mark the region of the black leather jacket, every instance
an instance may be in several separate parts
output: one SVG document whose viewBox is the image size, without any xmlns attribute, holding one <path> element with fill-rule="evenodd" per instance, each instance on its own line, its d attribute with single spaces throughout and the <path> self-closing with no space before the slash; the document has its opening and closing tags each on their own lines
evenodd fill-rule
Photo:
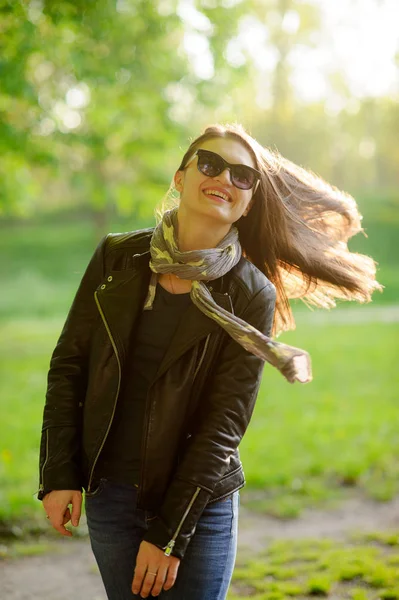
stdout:
<svg viewBox="0 0 399 600">
<path fill-rule="evenodd" d="M 194 304 L 190 304 L 180 322 L 147 395 L 142 454 L 142 468 L 138 494 L 138 508 L 157 512 L 144 539 L 182 559 L 205 505 L 223 498 L 245 485 L 238 447 L 251 418 L 261 379 L 264 361 L 249 353 L 236 342 L 213 320 L 204 315 Z M 120 234 L 109 234 L 99 244 L 85 272 L 51 359 L 41 440 L 39 500 L 50 490 L 84 489 L 89 493 L 96 489 L 101 473 L 96 472 L 96 465 L 112 423 L 128 351 L 128 344 L 144 302 L 151 274 L 149 246 L 153 228 Z M 250 262 L 243 257 L 226 276 L 210 282 L 208 288 L 216 302 L 268 335 L 271 331 L 275 302 L 275 286 Z"/>
</svg>

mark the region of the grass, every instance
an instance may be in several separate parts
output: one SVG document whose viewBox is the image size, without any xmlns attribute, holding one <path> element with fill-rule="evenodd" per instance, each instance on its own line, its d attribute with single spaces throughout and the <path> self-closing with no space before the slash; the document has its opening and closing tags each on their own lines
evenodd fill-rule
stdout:
<svg viewBox="0 0 399 600">
<path fill-rule="evenodd" d="M 0 255 L 8 258 L 0 264 L 0 275 L 8 284 L 2 288 L 0 299 L 0 319 L 62 316 L 69 305 L 89 259 L 101 236 L 87 220 L 60 220 L 47 223 L 27 223 L 23 225 L 2 227 L 0 238 Z M 371 254 L 378 263 L 378 281 L 385 286 L 384 293 L 375 293 L 373 300 L 374 304 L 384 305 L 397 303 L 399 296 L 399 281 L 397 265 L 396 234 L 392 224 L 386 230 L 376 225 L 368 231 L 369 239 L 359 236 L 351 247 L 353 251 Z M 132 224 L 126 221 L 112 224 L 109 231 L 124 231 L 148 227 L 150 224 L 144 222 Z M 346 303 L 344 307 L 352 307 L 350 303 Z"/>
<path fill-rule="evenodd" d="M 262 490 L 262 501 L 255 504 L 259 510 L 283 516 L 295 516 L 303 506 L 326 501 L 346 486 L 357 486 L 371 497 L 386 501 L 397 493 L 399 481 L 399 440 L 397 434 L 399 423 L 397 404 L 398 375 L 395 369 L 396 352 L 399 324 L 379 324 L 377 336 L 375 323 L 365 325 L 319 326 L 290 333 L 285 336 L 288 342 L 308 348 L 313 357 L 314 382 L 305 386 L 287 384 L 280 375 L 267 365 L 253 418 L 240 448 L 249 490 Z M 48 363 L 62 324 L 59 320 L 32 319 L 12 321 L 1 326 L 0 334 L 3 341 L 0 359 L 1 405 L 2 420 L 0 430 L 0 520 L 27 519 L 40 505 L 34 498 L 37 487 L 37 458 Z"/>
<path fill-rule="evenodd" d="M 236 600 L 243 598 L 254 600 L 278 600 L 286 598 L 311 598 L 315 597 L 346 598 L 354 600 L 378 599 L 399 600 L 399 538 L 396 532 L 396 543 L 387 543 L 383 536 L 388 534 L 375 534 L 371 541 L 369 536 L 360 536 L 355 540 L 308 539 L 304 540 L 274 540 L 265 551 L 250 557 L 238 557 L 228 600 Z"/>
<path fill-rule="evenodd" d="M 369 496 L 378 500 L 388 500 L 397 493 L 399 481 L 399 451 L 397 397 L 399 378 L 397 368 L 399 323 L 365 323 L 367 324 L 306 326 L 284 336 L 284 341 L 307 349 L 312 356 L 314 379 L 311 384 L 289 386 L 274 369 L 266 365 L 259 395 L 250 426 L 240 448 L 249 487 L 266 491 L 263 509 L 286 516 L 295 516 L 304 503 L 323 501 L 342 488 L 357 486 Z"/>
<path fill-rule="evenodd" d="M 305 348 L 312 354 L 314 378 L 312 384 L 291 386 L 273 369 L 266 365 L 260 393 L 250 427 L 240 447 L 248 485 L 243 491 L 243 501 L 253 504 L 259 510 L 285 517 L 297 516 L 304 506 L 325 503 L 340 496 L 342 490 L 353 487 L 378 500 L 388 500 L 397 493 L 399 484 L 399 455 L 397 396 L 398 383 L 397 364 L 397 341 L 399 325 L 395 323 L 338 324 L 326 322 L 312 325 L 308 320 L 303 324 L 299 317 L 297 330 L 283 336 L 281 341 Z M 86 222 L 66 223 L 4 228 L 0 237 L 0 252 L 8 258 L 0 266 L 0 273 L 7 281 L 0 296 L 0 333 L 2 341 L 0 352 L 0 518 L 4 522 L 29 522 L 41 509 L 35 497 L 38 485 L 37 466 L 40 429 L 49 360 L 70 304 L 88 260 L 98 240 Z M 390 291 L 399 281 L 393 263 L 380 266 Z M 376 302 L 384 304 L 387 295 L 376 293 Z M 125 224 L 114 231 L 129 229 Z"/>
<path fill-rule="evenodd" d="M 41 539 L 34 541 L 19 541 L 6 545 L 5 544 L 0 546 L 0 560 L 22 558 L 47 554 L 54 551 L 55 545 L 50 543 L 48 539 L 40 540 Z"/>
</svg>

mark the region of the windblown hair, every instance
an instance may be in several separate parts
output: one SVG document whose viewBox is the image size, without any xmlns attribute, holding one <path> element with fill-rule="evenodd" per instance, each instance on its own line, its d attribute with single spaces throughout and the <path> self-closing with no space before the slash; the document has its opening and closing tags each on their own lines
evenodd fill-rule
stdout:
<svg viewBox="0 0 399 600">
<path fill-rule="evenodd" d="M 362 231 L 360 214 L 355 201 L 351 196 L 330 185 L 311 172 L 289 161 L 276 152 L 262 146 L 238 124 L 215 124 L 206 128 L 203 134 L 193 141 L 184 156 L 178 170 L 183 170 L 192 153 L 208 140 L 221 137 L 237 140 L 246 147 L 253 157 L 256 167 L 263 175 L 254 197 L 253 206 L 246 217 L 241 217 L 234 225 L 238 228 L 243 255 L 262 271 L 275 286 L 277 294 L 273 334 L 296 327 L 288 299 L 299 298 L 307 305 L 324 308 L 336 307 L 335 299 L 354 300 L 360 302 L 370 302 L 373 290 L 382 290 L 382 286 L 375 280 L 376 264 L 372 258 L 349 250 L 346 242 L 353 236 Z M 166 210 L 178 204 L 178 199 L 173 195 L 174 185 L 173 181 L 156 214 L 158 222 Z"/>
</svg>

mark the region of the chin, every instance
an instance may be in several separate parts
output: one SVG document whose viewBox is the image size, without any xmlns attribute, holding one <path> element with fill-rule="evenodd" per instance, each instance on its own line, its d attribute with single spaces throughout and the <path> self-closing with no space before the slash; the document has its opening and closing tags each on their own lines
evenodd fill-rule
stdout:
<svg viewBox="0 0 399 600">
<path fill-rule="evenodd" d="M 233 217 L 227 214 L 223 214 L 222 205 L 201 202 L 182 202 L 178 205 L 184 207 L 185 212 L 191 215 L 193 219 L 198 218 L 210 219 L 216 224 L 217 221 L 220 226 L 229 226 L 233 224 Z"/>
</svg>

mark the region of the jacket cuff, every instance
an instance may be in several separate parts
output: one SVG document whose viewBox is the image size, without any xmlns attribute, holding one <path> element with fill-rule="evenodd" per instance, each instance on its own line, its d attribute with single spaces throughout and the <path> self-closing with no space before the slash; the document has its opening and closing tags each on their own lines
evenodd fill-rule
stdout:
<svg viewBox="0 0 399 600">
<path fill-rule="evenodd" d="M 146 541 L 155 545 L 164 551 L 166 555 L 172 555 L 182 559 L 195 532 L 197 523 L 211 496 L 211 492 L 193 484 L 177 480 L 174 480 L 169 488 L 161 509 L 160 513 L 151 523 L 143 538 Z M 176 510 L 176 498 L 179 498 L 179 502 L 180 510 Z"/>
<path fill-rule="evenodd" d="M 37 493 L 37 499 L 41 501 L 42 501 L 45 496 L 46 495 L 52 491 L 53 490 L 48 489 L 44 489 L 41 487 L 40 487 Z"/>
<path fill-rule="evenodd" d="M 41 441 L 39 472 L 39 486 L 38 499 L 42 500 L 45 494 L 53 490 L 82 490 L 82 476 L 79 461 L 78 446 L 75 442 L 76 434 L 76 429 L 72 427 L 64 428 L 58 427 L 43 429 Z"/>
<path fill-rule="evenodd" d="M 45 496 L 46 495 L 52 491 L 59 489 L 62 490 L 66 490 L 66 489 L 70 490 L 74 490 L 78 491 L 83 492 L 83 491 L 82 487 L 79 487 L 75 485 L 71 486 L 69 485 L 66 487 L 58 488 L 44 489 L 41 485 L 37 493 L 37 499 L 41 501 L 42 501 Z"/>
</svg>

